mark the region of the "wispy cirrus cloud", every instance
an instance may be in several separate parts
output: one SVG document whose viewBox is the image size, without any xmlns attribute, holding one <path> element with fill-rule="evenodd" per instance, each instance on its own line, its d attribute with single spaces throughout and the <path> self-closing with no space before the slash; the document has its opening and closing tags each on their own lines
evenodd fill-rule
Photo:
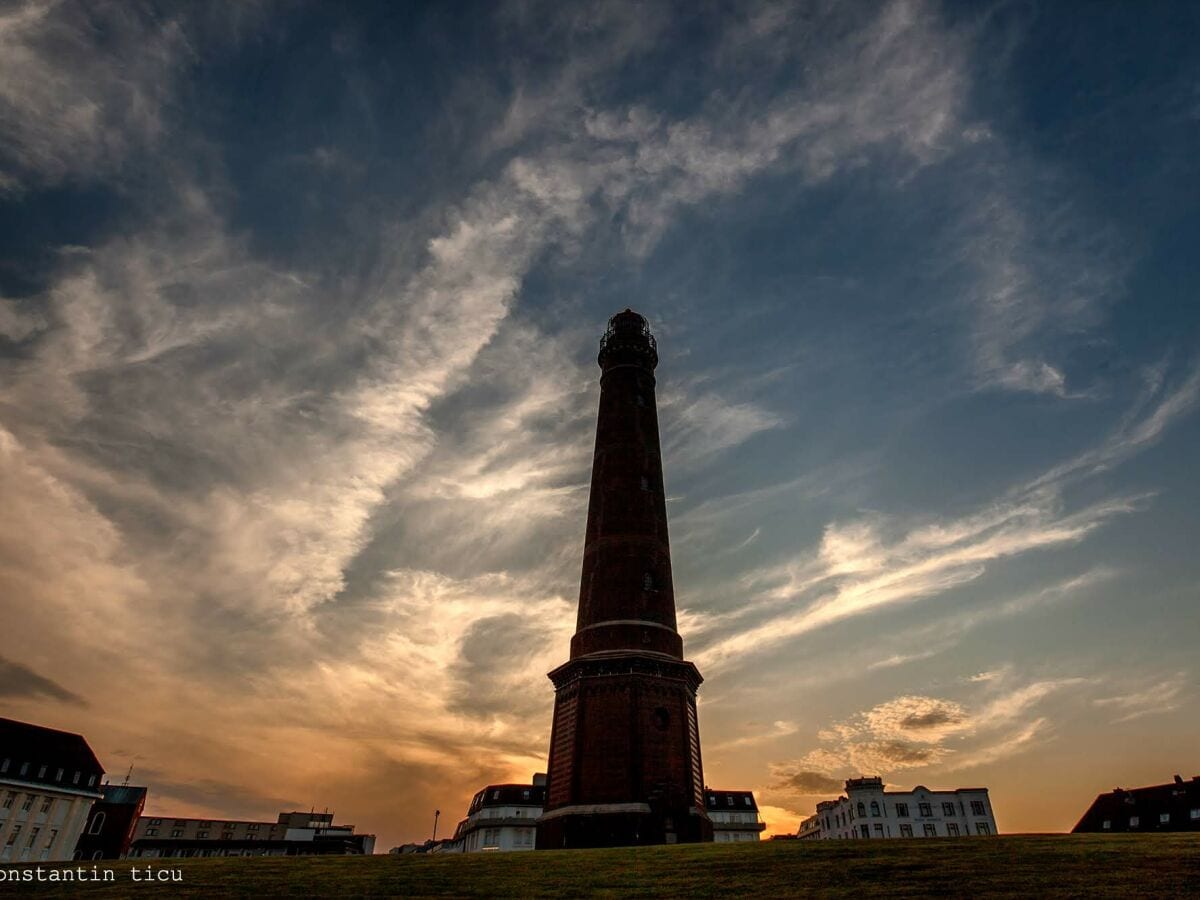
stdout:
<svg viewBox="0 0 1200 900">
<path fill-rule="evenodd" d="M 1148 716 L 1166 713 L 1176 710 L 1182 705 L 1185 699 L 1187 688 L 1193 684 L 1188 672 L 1178 672 L 1171 676 L 1131 692 L 1118 695 L 1094 699 L 1093 705 L 1109 711 L 1117 717 L 1111 721 L 1116 724 L 1132 721 Z"/>
</svg>

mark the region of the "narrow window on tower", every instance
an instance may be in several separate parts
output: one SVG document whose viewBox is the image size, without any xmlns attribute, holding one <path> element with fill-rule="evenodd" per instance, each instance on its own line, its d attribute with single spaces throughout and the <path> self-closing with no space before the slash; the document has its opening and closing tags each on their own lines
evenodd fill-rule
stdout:
<svg viewBox="0 0 1200 900">
<path fill-rule="evenodd" d="M 640 486 L 641 490 L 649 492 L 651 489 L 648 477 L 643 474 L 640 478 Z"/>
<path fill-rule="evenodd" d="M 640 391 L 636 395 L 636 404 L 640 407 L 646 407 L 646 401 L 644 396 Z"/>
<path fill-rule="evenodd" d="M 657 587 L 654 576 L 651 572 L 645 572 L 643 576 L 643 591 L 653 591 L 657 589 Z"/>
</svg>

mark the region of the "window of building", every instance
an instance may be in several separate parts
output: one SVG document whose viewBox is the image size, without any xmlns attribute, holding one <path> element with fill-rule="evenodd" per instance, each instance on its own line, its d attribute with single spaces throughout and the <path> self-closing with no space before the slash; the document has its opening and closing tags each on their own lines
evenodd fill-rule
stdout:
<svg viewBox="0 0 1200 900">
<path fill-rule="evenodd" d="M 88 787 L 94 786 L 96 781 L 96 775 L 92 774 L 94 775 L 89 776 L 88 783 Z"/>
<path fill-rule="evenodd" d="M 857 812 L 860 817 L 866 817 L 866 808 L 863 802 L 859 801 L 857 804 Z"/>
<path fill-rule="evenodd" d="M 880 816 L 880 809 L 878 801 L 871 801 L 870 806 L 872 816 Z"/>
<path fill-rule="evenodd" d="M 955 814 L 955 806 L 953 802 L 943 802 L 942 805 L 943 815 L 952 816 Z"/>
<path fill-rule="evenodd" d="M 980 835 L 990 835 L 990 826 L 985 822 L 976 822 L 976 833 Z"/>
<path fill-rule="evenodd" d="M 39 826 L 35 826 L 31 828 L 28 841 L 26 845 L 27 848 L 32 848 L 36 840 L 40 830 Z"/>
<path fill-rule="evenodd" d="M 65 771 L 61 768 L 57 768 L 55 779 L 57 781 L 62 781 L 63 776 Z"/>
<path fill-rule="evenodd" d="M 522 796 L 524 800 L 530 800 L 530 790 L 525 788 L 522 792 Z"/>
<path fill-rule="evenodd" d="M 750 795 L 746 795 L 743 799 L 744 799 L 744 805 L 748 807 L 752 806 L 752 799 Z"/>
<path fill-rule="evenodd" d="M 149 824 L 153 826 L 157 826 L 162 824 L 162 820 L 158 818 L 153 818 L 149 820 Z"/>
<path fill-rule="evenodd" d="M 93 816 L 88 832 L 91 835 L 96 835 L 100 834 L 105 821 L 106 815 L 102 810 Z"/>
<path fill-rule="evenodd" d="M 7 846 L 13 846 L 15 843 L 21 831 L 22 827 L 23 826 L 19 823 L 13 825 L 6 843 Z"/>
<path fill-rule="evenodd" d="M 651 572 L 645 572 L 643 576 L 643 591 L 652 591 L 656 590 L 656 582 L 654 576 Z"/>
<path fill-rule="evenodd" d="M 924 835 L 928 837 L 932 837 L 937 836 L 936 824 L 931 823 L 926 823 L 924 826 Z"/>
<path fill-rule="evenodd" d="M 254 832 L 260 830 L 260 823 L 252 823 L 247 826 L 247 831 Z"/>
<path fill-rule="evenodd" d="M 198 828 L 211 828 L 213 822 L 209 821 L 200 821 L 197 825 Z"/>
<path fill-rule="evenodd" d="M 957 837 L 960 833 L 958 824 L 954 823 L 947 823 L 947 835 Z"/>
<path fill-rule="evenodd" d="M 900 830 L 901 836 L 910 838 L 913 837 L 913 833 L 911 824 L 900 824 Z"/>
<path fill-rule="evenodd" d="M 226 829 L 234 829 L 238 826 L 236 822 L 228 822 L 224 824 Z M 185 823 L 176 823 L 179 824 L 187 824 Z"/>
<path fill-rule="evenodd" d="M 1200 820 L 1200 808 L 1194 808 L 1190 810 L 1190 819 L 1195 820 Z"/>
<path fill-rule="evenodd" d="M 636 395 L 635 400 L 636 404 L 640 407 L 646 407 L 646 401 L 644 395 L 639 392 Z"/>
<path fill-rule="evenodd" d="M 644 491 L 650 491 L 650 486 L 649 479 L 643 474 L 640 478 L 640 489 Z"/>
<path fill-rule="evenodd" d="M 16 791 L 9 791 L 5 797 L 3 803 L 3 809 L 11 809 L 15 802 L 17 795 Z"/>
<path fill-rule="evenodd" d="M 1131 816 L 1129 819 L 1129 827 L 1134 828 L 1139 826 L 1140 820 L 1138 816 Z"/>
<path fill-rule="evenodd" d="M 909 812 L 907 803 L 896 803 L 895 806 L 896 815 L 899 817 L 906 818 L 909 816 Z"/>
<path fill-rule="evenodd" d="M 920 817 L 921 816 L 932 816 L 932 808 L 930 802 L 918 803 Z"/>
<path fill-rule="evenodd" d="M 186 819 L 176 819 L 173 824 L 178 827 L 184 827 L 188 824 Z"/>
<path fill-rule="evenodd" d="M 173 828 L 170 833 L 170 838 L 181 838 L 183 835 L 183 829 L 179 828 Z"/>
<path fill-rule="evenodd" d="M 1111 820 L 1105 819 L 1102 823 L 1102 830 L 1111 830 Z"/>
<path fill-rule="evenodd" d="M 45 798 L 41 807 L 40 812 L 44 814 L 48 813 L 51 809 L 53 805 L 53 799 L 48 797 L 49 798 Z"/>
<path fill-rule="evenodd" d="M 11 758 L 4 758 L 0 763 L 0 773 L 7 773 L 9 769 L 11 762 Z"/>
<path fill-rule="evenodd" d="M 985 815 L 985 806 L 982 800 L 973 800 L 971 803 L 971 810 L 973 815 Z"/>
<path fill-rule="evenodd" d="M 209 831 L 205 830 L 199 830 L 195 836 L 199 839 L 207 839 L 209 836 Z"/>
<path fill-rule="evenodd" d="M 882 824 L 877 823 L 873 826 L 874 828 L 875 836 L 881 839 L 884 835 L 884 829 Z"/>
<path fill-rule="evenodd" d="M 1167 813 L 1160 813 L 1159 818 L 1160 824 L 1164 824 L 1169 823 L 1170 819 L 1170 815 L 1168 811 Z"/>
<path fill-rule="evenodd" d="M 58 833 L 58 829 L 50 829 L 48 838 L 44 846 L 44 849 L 48 850 L 52 848 L 57 838 Z"/>
<path fill-rule="evenodd" d="M 495 799 L 499 799 L 500 794 L 500 790 L 494 790 L 492 794 L 492 798 Z"/>
<path fill-rule="evenodd" d="M 869 825 L 865 824 L 860 825 L 860 834 L 862 838 L 869 838 Z"/>
<path fill-rule="evenodd" d="M 35 799 L 35 794 L 26 794 L 21 809 L 23 812 L 27 812 L 31 809 Z"/>
<path fill-rule="evenodd" d="M 233 840 L 233 831 L 223 831 L 221 837 L 222 840 Z"/>
<path fill-rule="evenodd" d="M 148 837 L 154 837 L 158 835 L 158 829 L 153 827 L 147 827 L 145 834 Z"/>
<path fill-rule="evenodd" d="M 81 778 L 82 773 L 79 771 L 75 771 L 73 777 L 72 784 L 78 785 Z"/>
<path fill-rule="evenodd" d="M 30 762 L 23 762 L 21 766 L 19 774 L 23 777 L 27 775 L 29 770 Z"/>
<path fill-rule="evenodd" d="M 42 765 L 39 767 L 38 776 L 36 776 L 40 779 L 45 777 L 47 769 L 47 765 Z"/>
<path fill-rule="evenodd" d="M 726 795 L 726 803 L 728 807 L 732 807 L 734 804 L 734 799 L 732 795 Z"/>
</svg>

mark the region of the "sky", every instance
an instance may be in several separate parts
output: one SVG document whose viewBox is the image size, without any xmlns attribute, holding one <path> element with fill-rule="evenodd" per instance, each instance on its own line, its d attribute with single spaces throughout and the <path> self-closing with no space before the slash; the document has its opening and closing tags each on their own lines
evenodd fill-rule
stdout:
<svg viewBox="0 0 1200 900">
<path fill-rule="evenodd" d="M 880 774 L 895 789 L 988 786 L 1002 832 L 1069 830 L 1098 792 L 1200 774 L 1197 677 L 1200 400 L 1200 66 L 1197 5 L 891 2 L 282 4 L 16 3 L 0 9 L 0 714 L 85 734 L 112 779 L 148 785 L 150 814 L 273 819 L 281 809 L 328 808 L 388 846 L 429 837 L 436 808 L 445 834 L 481 787 L 544 772 L 554 691 L 545 674 L 566 659 L 575 615 L 598 391 L 597 342 L 608 317 L 629 305 L 647 316 L 659 342 L 658 394 L 680 631 L 702 675 L 699 722 L 708 784 L 755 791 L 770 833 L 790 831 L 849 776 Z"/>
</svg>

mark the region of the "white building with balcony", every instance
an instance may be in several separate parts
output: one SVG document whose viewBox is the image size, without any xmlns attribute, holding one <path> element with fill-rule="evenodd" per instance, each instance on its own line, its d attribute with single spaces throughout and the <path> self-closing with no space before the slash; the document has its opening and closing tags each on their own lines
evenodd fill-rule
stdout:
<svg viewBox="0 0 1200 900">
<path fill-rule="evenodd" d="M 101 798 L 100 783 L 105 772 L 83 736 L 0 717 L 0 863 L 15 863 L 71 860 L 93 803 Z"/>
<path fill-rule="evenodd" d="M 707 813 L 713 825 L 713 842 L 759 841 L 762 830 L 767 826 L 760 819 L 758 808 L 752 792 L 741 790 L 717 790 L 706 788 L 704 793 Z"/>
<path fill-rule="evenodd" d="M 997 828 L 987 788 L 966 788 L 938 791 L 919 786 L 908 792 L 885 791 L 881 777 L 862 777 L 845 781 L 846 796 L 818 803 L 816 813 L 802 822 L 797 836 L 802 839 L 856 839 L 988 836 L 996 834 Z"/>
<path fill-rule="evenodd" d="M 440 848 L 440 852 L 500 852 L 534 850 L 536 842 L 536 823 L 543 810 L 545 800 L 546 776 L 540 773 L 534 776 L 532 784 L 503 784 L 489 785 L 474 795 L 466 817 L 458 824 L 451 845 Z"/>
</svg>

